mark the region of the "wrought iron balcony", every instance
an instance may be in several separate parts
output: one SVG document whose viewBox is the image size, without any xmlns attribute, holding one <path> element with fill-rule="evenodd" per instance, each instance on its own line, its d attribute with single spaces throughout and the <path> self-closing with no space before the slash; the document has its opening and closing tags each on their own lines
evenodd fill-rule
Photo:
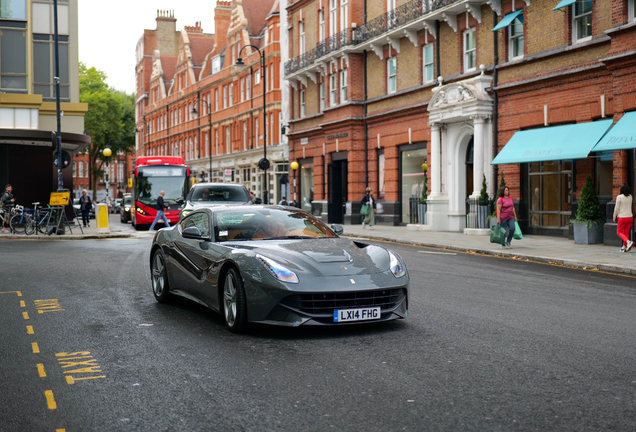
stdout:
<svg viewBox="0 0 636 432">
<path fill-rule="evenodd" d="M 346 29 L 324 40 L 311 50 L 285 63 L 285 76 L 289 75 L 310 65 L 320 58 L 347 45 L 358 45 L 417 19 L 431 12 L 462 0 L 412 0 L 374 19 L 359 27 L 352 29 Z"/>
</svg>

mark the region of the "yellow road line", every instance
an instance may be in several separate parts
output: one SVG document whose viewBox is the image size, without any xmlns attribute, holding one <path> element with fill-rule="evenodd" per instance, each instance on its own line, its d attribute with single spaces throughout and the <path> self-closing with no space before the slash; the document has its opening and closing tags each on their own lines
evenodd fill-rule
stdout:
<svg viewBox="0 0 636 432">
<path fill-rule="evenodd" d="M 22 315 L 23 313 L 23 318 L 26 320 L 30 319 L 29 318 L 28 312 L 23 312 Z"/>
<path fill-rule="evenodd" d="M 21 307 L 25 307 L 25 302 L 24 301 L 20 301 L 20 305 Z"/>
<path fill-rule="evenodd" d="M 56 429 L 56 432 L 66 432 L 66 429 Z"/>
<path fill-rule="evenodd" d="M 78 378 L 74 378 L 71 376 L 67 376 L 65 377 L 68 384 L 71 385 L 78 381 L 82 380 L 93 379 L 97 379 L 106 378 L 106 376 L 97 376 Z"/>
<path fill-rule="evenodd" d="M 40 352 L 37 342 L 33 342 L 32 345 L 33 353 L 40 353 Z"/>
<path fill-rule="evenodd" d="M 45 377 L 47 376 L 45 371 L 44 366 L 43 364 L 37 364 L 37 366 L 38 372 L 40 377 Z"/>
<path fill-rule="evenodd" d="M 57 407 L 56 403 L 54 399 L 53 392 L 50 390 L 48 390 L 44 392 L 47 400 L 47 404 L 48 408 L 52 410 L 57 409 Z"/>
<path fill-rule="evenodd" d="M 18 297 L 22 297 L 22 293 L 19 291 L 10 291 L 6 292 L 0 292 L 0 294 L 4 294 L 13 293 L 17 294 Z"/>
<path fill-rule="evenodd" d="M 34 334 L 33 326 L 26 326 L 27 330 L 27 334 Z"/>
</svg>

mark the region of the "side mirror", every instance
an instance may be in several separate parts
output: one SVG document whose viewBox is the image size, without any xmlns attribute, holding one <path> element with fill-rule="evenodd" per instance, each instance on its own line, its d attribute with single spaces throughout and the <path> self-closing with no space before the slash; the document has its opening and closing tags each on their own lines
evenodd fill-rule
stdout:
<svg viewBox="0 0 636 432">
<path fill-rule="evenodd" d="M 255 198 L 255 199 L 254 203 L 257 204 L 262 204 L 262 199 L 260 198 Z"/>
<path fill-rule="evenodd" d="M 333 224 L 332 223 L 331 228 L 337 236 L 344 234 L 344 229 L 342 225 L 338 224 Z"/>
<path fill-rule="evenodd" d="M 182 236 L 183 238 L 187 238 L 201 240 L 209 240 L 209 237 L 205 236 L 203 236 L 199 229 L 197 227 L 193 226 L 189 226 L 182 231 Z"/>
<path fill-rule="evenodd" d="M 185 203 L 185 199 L 182 197 L 180 197 L 176 199 L 176 203 L 180 205 L 184 204 Z"/>
</svg>

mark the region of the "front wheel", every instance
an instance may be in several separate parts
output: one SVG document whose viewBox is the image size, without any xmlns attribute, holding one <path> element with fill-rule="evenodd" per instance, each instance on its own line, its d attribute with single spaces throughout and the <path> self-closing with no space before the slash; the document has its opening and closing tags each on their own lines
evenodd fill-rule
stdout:
<svg viewBox="0 0 636 432">
<path fill-rule="evenodd" d="M 157 249 L 154 254 L 151 263 L 151 279 L 154 297 L 160 303 L 166 303 L 170 302 L 173 296 L 169 291 L 169 286 L 167 270 L 163 254 L 160 249 Z"/>
<path fill-rule="evenodd" d="M 10 220 L 10 230 L 16 234 L 25 234 L 26 228 L 28 224 L 26 215 L 20 214 L 15 214 Z"/>
<path fill-rule="evenodd" d="M 237 270 L 231 267 L 227 273 L 224 280 L 223 299 L 223 312 L 227 328 L 232 332 L 237 333 L 243 332 L 247 324 L 246 302 L 245 293 L 242 280 Z"/>
</svg>

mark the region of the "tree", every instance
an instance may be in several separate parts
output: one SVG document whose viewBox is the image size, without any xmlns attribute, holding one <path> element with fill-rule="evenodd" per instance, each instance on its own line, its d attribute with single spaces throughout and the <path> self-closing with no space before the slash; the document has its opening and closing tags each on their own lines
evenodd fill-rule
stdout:
<svg viewBox="0 0 636 432">
<path fill-rule="evenodd" d="M 421 196 L 419 200 L 420 205 L 421 204 L 426 204 L 427 202 L 427 195 L 428 191 L 427 184 L 427 173 L 425 170 L 424 174 L 423 187 L 422 186 Z"/>
<path fill-rule="evenodd" d="M 104 148 L 109 147 L 115 155 L 121 153 L 130 154 L 135 152 L 135 134 L 134 97 L 123 92 L 115 90 L 107 85 L 105 73 L 93 67 L 87 68 L 85 64 L 80 62 L 79 68 L 80 76 L 80 101 L 88 104 L 88 110 L 84 118 L 85 124 L 85 130 L 89 131 L 92 138 L 90 146 L 85 150 L 89 156 L 90 174 L 93 187 L 93 200 L 96 200 L 96 180 L 104 175 L 103 165 L 105 161 L 100 157 Z"/>
<path fill-rule="evenodd" d="M 484 173 L 482 184 L 482 188 L 480 192 L 479 203 L 479 205 L 483 206 L 488 205 L 489 197 L 487 190 L 487 183 L 486 178 Z"/>
<path fill-rule="evenodd" d="M 501 173 L 501 178 L 498 189 L 496 192 L 496 193 L 498 197 L 499 192 L 502 188 L 506 186 L 506 184 L 503 171 Z"/>
</svg>

